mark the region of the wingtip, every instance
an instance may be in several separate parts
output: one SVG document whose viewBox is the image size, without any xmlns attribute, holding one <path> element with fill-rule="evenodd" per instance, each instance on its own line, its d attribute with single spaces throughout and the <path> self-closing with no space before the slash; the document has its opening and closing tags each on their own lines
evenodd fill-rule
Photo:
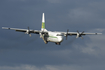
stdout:
<svg viewBox="0 0 105 70">
<path fill-rule="evenodd" d="M 2 29 L 5 29 L 7 27 L 2 27 Z"/>
<path fill-rule="evenodd" d="M 101 33 L 96 33 L 96 35 L 99 34 L 103 34 Z"/>
<path fill-rule="evenodd" d="M 11 29 L 7 27 L 6 27 L 2 27 L 2 29 Z"/>
</svg>

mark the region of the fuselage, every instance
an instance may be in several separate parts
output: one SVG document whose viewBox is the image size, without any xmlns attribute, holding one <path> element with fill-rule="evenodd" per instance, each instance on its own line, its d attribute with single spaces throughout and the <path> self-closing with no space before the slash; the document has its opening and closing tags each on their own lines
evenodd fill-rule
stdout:
<svg viewBox="0 0 105 70">
<path fill-rule="evenodd" d="M 59 43 L 63 41 L 64 38 L 62 34 L 58 32 L 54 32 L 48 31 L 48 35 L 46 36 L 45 37 L 46 41 L 51 42 Z"/>
</svg>

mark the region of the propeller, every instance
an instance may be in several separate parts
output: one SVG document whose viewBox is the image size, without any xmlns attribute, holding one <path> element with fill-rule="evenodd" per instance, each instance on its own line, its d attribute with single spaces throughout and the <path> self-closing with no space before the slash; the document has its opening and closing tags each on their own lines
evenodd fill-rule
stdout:
<svg viewBox="0 0 105 70">
<path fill-rule="evenodd" d="M 69 29 L 67 29 L 66 37 L 66 41 L 67 40 Z"/>
<path fill-rule="evenodd" d="M 75 38 L 81 37 L 83 39 L 82 35 L 84 32 L 84 31 L 81 33 L 79 33 L 78 29 L 77 32 L 77 37 Z"/>
<path fill-rule="evenodd" d="M 31 38 L 30 30 L 29 26 L 28 29 L 26 32 L 27 35 L 28 33 Z"/>
<path fill-rule="evenodd" d="M 44 34 L 44 30 L 43 29 L 40 33 L 40 38 L 42 38 Z"/>
</svg>

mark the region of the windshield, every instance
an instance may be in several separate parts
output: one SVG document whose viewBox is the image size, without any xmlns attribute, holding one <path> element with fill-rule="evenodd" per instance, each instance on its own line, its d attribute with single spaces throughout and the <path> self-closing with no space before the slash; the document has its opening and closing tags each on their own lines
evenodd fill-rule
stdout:
<svg viewBox="0 0 105 70">
<path fill-rule="evenodd" d="M 55 36 L 63 36 L 63 34 L 58 34 Z"/>
</svg>

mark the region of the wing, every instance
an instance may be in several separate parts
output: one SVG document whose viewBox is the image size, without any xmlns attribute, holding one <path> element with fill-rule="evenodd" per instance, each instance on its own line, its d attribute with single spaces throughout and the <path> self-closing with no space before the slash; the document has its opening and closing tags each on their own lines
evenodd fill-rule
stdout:
<svg viewBox="0 0 105 70">
<path fill-rule="evenodd" d="M 75 32 L 68 32 L 68 29 L 67 32 L 59 32 L 62 33 L 65 37 L 66 35 L 66 40 L 68 35 L 73 36 L 71 35 L 76 35 L 76 38 L 81 37 L 83 39 L 82 35 L 92 35 L 103 34 L 101 33 L 84 33 L 84 31 L 82 32 L 77 32 L 79 31 Z"/>
<path fill-rule="evenodd" d="M 33 33 L 38 34 L 42 31 L 39 30 L 36 30 L 26 29 L 14 28 L 2 27 L 2 29 L 7 29 L 14 30 L 20 32 L 27 32 L 28 30 L 29 33 Z"/>
<path fill-rule="evenodd" d="M 70 36 L 79 34 L 84 35 L 92 35 L 103 34 L 101 33 L 89 33 L 77 32 L 67 32 L 69 33 L 65 32 L 60 32 L 64 35 L 72 35 Z"/>
</svg>

